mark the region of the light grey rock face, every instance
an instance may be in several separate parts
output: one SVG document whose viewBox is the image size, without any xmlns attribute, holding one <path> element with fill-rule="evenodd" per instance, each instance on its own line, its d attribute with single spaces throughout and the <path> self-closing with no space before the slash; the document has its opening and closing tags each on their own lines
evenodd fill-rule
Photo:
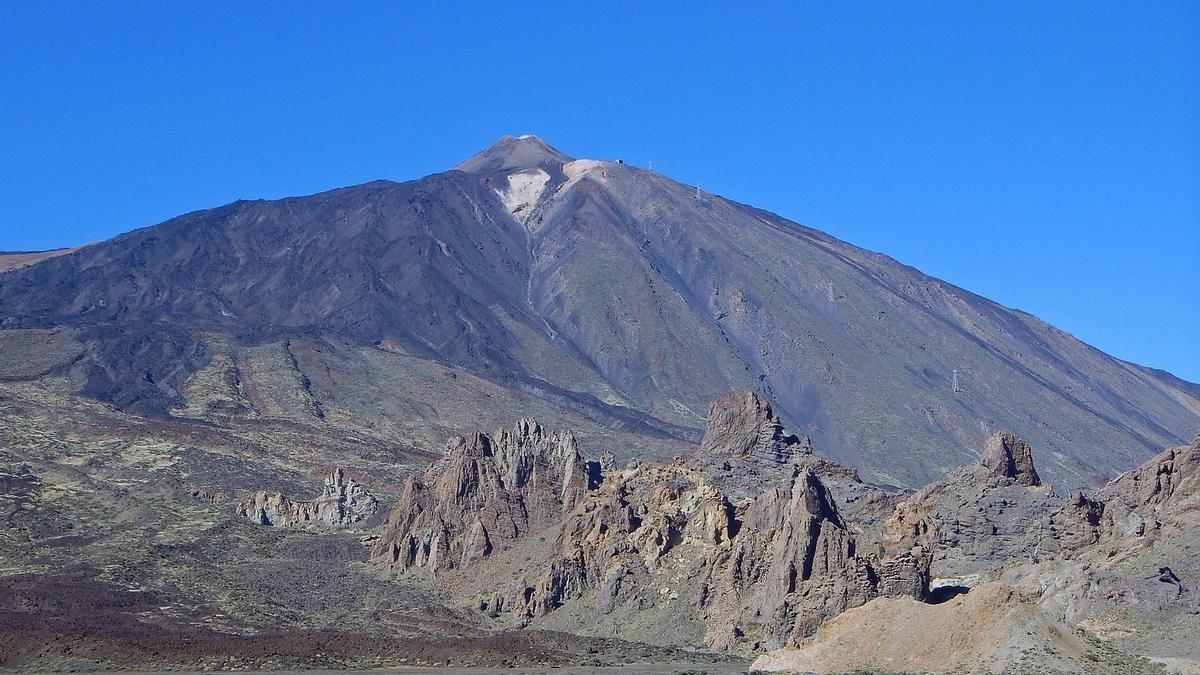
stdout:
<svg viewBox="0 0 1200 675">
<path fill-rule="evenodd" d="M 763 642 L 768 648 L 794 644 L 813 633 L 824 620 L 878 596 L 897 594 L 923 599 L 928 592 L 930 559 L 920 545 L 880 560 L 874 553 L 860 551 L 829 490 L 809 467 L 796 467 L 791 484 L 766 490 L 739 513 L 739 527 L 729 546 L 714 551 L 702 592 L 709 623 L 709 644 L 722 650 L 731 647 L 751 624 L 763 622 Z"/>
<path fill-rule="evenodd" d="M 860 485 L 851 472 L 809 452 L 796 453 L 749 497 L 732 497 L 724 479 L 712 479 L 710 455 L 654 465 L 638 461 L 600 474 L 599 464 L 584 461 L 570 432 L 548 433 L 531 420 L 522 420 L 510 430 L 450 439 L 445 454 L 420 478 L 409 479 L 371 553 L 388 570 L 435 573 L 449 587 L 473 587 L 469 602 L 489 612 L 505 611 L 517 625 L 553 626 L 558 615 L 604 617 L 618 629 L 624 620 L 644 621 L 648 610 L 661 620 L 685 620 L 697 638 L 720 650 L 743 646 L 746 635 L 764 633 L 769 644 L 786 644 L 810 635 L 823 620 L 879 595 L 904 595 L 923 599 L 928 593 L 930 556 L 919 543 L 889 550 L 861 549 L 824 478 Z M 736 464 L 782 438 L 784 447 L 796 447 L 759 398 L 744 392 L 713 406 L 718 412 L 732 403 L 741 414 L 723 428 L 734 438 L 736 429 L 751 425 L 760 429 L 733 454 L 717 452 Z M 504 552 L 539 552 L 518 561 Z"/>
<path fill-rule="evenodd" d="M 850 505 L 855 513 L 881 490 L 863 484 L 857 473 L 817 452 L 810 439 L 790 433 L 774 413 L 769 403 L 759 395 L 746 389 L 729 393 L 714 400 L 710 405 L 698 459 L 706 464 L 706 471 L 710 479 L 734 498 L 753 498 L 767 488 L 789 478 L 800 465 L 810 469 L 832 488 L 843 505 Z"/>
<path fill-rule="evenodd" d="M 378 502 L 362 485 L 351 479 L 346 478 L 342 468 L 334 468 L 326 479 L 321 495 L 310 501 L 294 501 L 278 492 L 261 491 L 237 506 L 237 514 L 263 525 L 286 527 L 345 527 L 366 519 L 374 515 L 378 508 Z"/>
<path fill-rule="evenodd" d="M 1112 645 L 1147 655 L 1171 654 L 1190 661 L 1200 657 L 1196 641 L 1181 640 L 1180 635 L 1190 635 L 1200 613 L 1200 556 L 1196 555 L 1200 537 L 1200 435 L 1189 444 L 1167 449 L 1142 465 L 1123 474 L 1092 495 L 1072 495 L 1064 512 L 1070 510 L 1086 517 L 1090 525 L 1090 543 L 1066 559 L 1044 559 L 1037 565 L 1015 565 L 1005 569 L 1002 578 L 1038 598 L 1041 605 L 1069 622 L 1095 630 L 1096 626 L 1108 627 Z"/>
<path fill-rule="evenodd" d="M 1195 525 L 1194 511 L 1200 506 L 1200 434 L 1188 445 L 1167 449 L 1144 464 L 1116 478 L 1099 492 L 1100 498 L 1106 501 L 1105 510 L 1106 520 L 1110 528 L 1123 534 L 1140 536 L 1161 528 L 1182 524 Z"/>
<path fill-rule="evenodd" d="M 1102 539 L 1116 551 L 1137 547 L 1149 547 L 1164 534 L 1193 530 L 1197 527 L 1196 513 L 1200 511 L 1200 434 L 1190 444 L 1165 450 L 1144 464 L 1121 475 L 1102 488 L 1089 502 L 1094 505 L 1090 512 L 1101 522 L 1098 528 Z"/>
<path fill-rule="evenodd" d="M 768 644 L 781 645 L 809 636 L 824 619 L 879 595 L 904 595 L 923 599 L 928 592 L 930 555 L 919 543 L 875 554 L 875 546 L 860 550 L 838 504 L 849 504 L 851 513 L 877 519 L 887 499 L 874 503 L 884 493 L 861 483 L 854 472 L 816 454 L 810 443 L 788 433 L 763 399 L 749 391 L 737 391 L 715 400 L 709 407 L 708 428 L 699 454 L 691 461 L 681 458 L 660 467 L 637 462 L 622 470 L 606 471 L 597 489 L 589 490 L 563 517 L 552 556 L 545 563 L 545 571 L 526 587 L 516 589 L 508 605 L 517 624 L 544 619 L 574 603 L 592 603 L 600 615 L 635 616 L 654 600 L 656 590 L 687 603 L 686 616 L 699 623 L 708 646 L 722 650 L 743 646 L 745 635 L 763 633 Z"/>
<path fill-rule="evenodd" d="M 606 476 L 599 489 L 589 492 L 565 517 L 552 558 L 532 585 L 517 590 L 511 605 L 518 624 L 550 615 L 574 601 L 591 603 L 600 614 L 637 614 L 656 598 L 683 598 L 692 617 L 702 624 L 708 646 L 722 650 L 739 647 L 746 635 L 762 630 L 767 643 L 780 646 L 810 635 L 823 620 L 884 593 L 924 598 L 929 584 L 929 557 L 921 547 L 883 558 L 860 552 L 828 489 L 811 469 L 797 464 L 782 486 L 763 491 L 756 499 L 736 505 L 697 468 L 681 460 L 664 466 L 627 469 Z"/>
<path fill-rule="evenodd" d="M 346 479 L 343 469 L 336 467 L 326 479 L 322 495 L 312 502 L 316 507 L 318 521 L 328 526 L 343 526 L 369 518 L 378 508 L 378 502 L 363 486 L 352 479 Z"/>
</svg>

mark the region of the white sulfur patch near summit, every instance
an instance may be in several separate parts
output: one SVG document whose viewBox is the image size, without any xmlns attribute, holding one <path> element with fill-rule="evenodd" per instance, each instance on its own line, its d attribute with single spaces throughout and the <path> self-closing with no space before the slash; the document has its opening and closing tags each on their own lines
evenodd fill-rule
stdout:
<svg viewBox="0 0 1200 675">
<path fill-rule="evenodd" d="M 605 163 L 600 161 L 587 159 L 582 159 L 569 162 L 563 165 L 563 171 L 569 180 L 576 180 L 589 170 L 603 165 Z"/>
<path fill-rule="evenodd" d="M 592 174 L 596 177 L 604 178 L 608 177 L 605 171 L 592 172 L 595 169 L 602 168 L 607 164 L 601 161 L 588 159 L 573 160 L 563 165 L 563 171 L 568 180 L 563 186 L 564 190 L 571 187 L 586 175 Z"/>
<path fill-rule="evenodd" d="M 496 189 L 497 194 L 510 212 L 521 221 L 525 222 L 536 204 L 550 178 L 549 174 L 541 169 L 529 169 L 513 173 L 507 176 L 507 189 Z"/>
</svg>

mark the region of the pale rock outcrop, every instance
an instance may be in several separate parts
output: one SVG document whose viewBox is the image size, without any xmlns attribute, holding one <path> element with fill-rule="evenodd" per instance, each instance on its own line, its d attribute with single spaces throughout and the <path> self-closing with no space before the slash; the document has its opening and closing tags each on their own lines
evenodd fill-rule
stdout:
<svg viewBox="0 0 1200 675">
<path fill-rule="evenodd" d="M 706 548 L 730 541 L 733 508 L 719 490 L 707 483 L 702 473 L 680 460 L 661 467 L 635 467 L 606 476 L 600 488 L 589 493 L 565 516 L 546 572 L 532 585 L 518 591 L 512 611 L 519 623 L 543 615 L 599 586 L 598 606 L 603 613 L 611 612 L 625 594 L 636 589 L 639 579 L 643 581 L 657 572 L 663 559 L 677 549 L 684 548 L 699 560 Z"/>
<path fill-rule="evenodd" d="M 679 460 L 663 467 L 639 467 L 607 476 L 599 489 L 588 493 L 566 517 L 546 572 L 517 593 L 511 607 L 518 624 L 546 615 L 589 592 L 592 604 L 604 615 L 624 605 L 644 611 L 648 589 L 680 589 L 705 627 L 705 638 L 711 647 L 722 650 L 736 647 L 748 633 L 762 632 L 768 645 L 782 645 L 811 633 L 826 618 L 883 593 L 925 597 L 928 590 L 929 556 L 919 547 L 881 562 L 873 555 L 861 555 L 827 488 L 811 469 L 796 465 L 784 486 L 763 491 L 757 498 L 736 505 L 697 468 Z"/>
<path fill-rule="evenodd" d="M 776 416 L 768 402 L 752 391 L 740 390 L 719 397 L 710 404 L 698 460 L 705 465 L 710 480 L 728 493 L 731 498 L 753 498 L 767 486 L 789 478 L 793 471 L 787 467 L 804 466 L 810 468 L 843 498 L 843 502 L 856 501 L 877 496 L 866 494 L 877 490 L 864 485 L 856 472 L 818 453 L 809 438 L 790 433 Z"/>
<path fill-rule="evenodd" d="M 478 432 L 469 439 L 458 436 L 449 439 L 444 457 L 429 467 L 422 477 L 409 477 L 372 551 L 373 558 L 392 569 L 425 568 L 435 573 L 461 567 L 505 547 L 521 535 L 556 522 L 577 503 L 589 487 L 589 465 L 581 458 L 572 432 L 548 433 L 532 419 L 522 419 L 510 430 L 497 430 L 492 436 Z"/>
<path fill-rule="evenodd" d="M 236 513 L 263 525 L 287 527 L 306 527 L 311 526 L 344 527 L 368 518 L 374 514 L 378 507 L 378 501 L 363 486 L 352 479 L 346 479 L 343 469 L 335 467 L 326 479 L 321 495 L 310 501 L 294 501 L 278 492 L 261 491 L 237 506 Z"/>
<path fill-rule="evenodd" d="M 1014 568 L 1061 569 L 1061 574 L 1029 576 L 1025 585 L 1076 613 L 1089 604 L 1066 600 L 1059 586 L 1084 589 L 1090 604 L 1112 597 L 1135 597 L 1129 581 L 1108 581 L 1102 589 L 1082 561 L 1099 556 L 1109 511 L 1116 502 L 1136 514 L 1171 514 L 1180 521 L 1194 506 L 1194 448 L 1177 448 L 1109 486 L 1109 493 L 1124 495 L 1123 501 L 1075 492 L 1064 499 L 1039 480 L 1030 446 L 1014 436 L 1000 433 L 989 440 L 982 460 L 898 502 L 882 536 L 872 539 L 859 515 L 889 504 L 889 498 L 857 485 L 848 475 L 816 461 L 815 452 L 768 471 L 750 473 L 760 486 L 752 497 L 742 498 L 730 491 L 727 472 L 714 476 L 704 458 L 654 467 L 638 464 L 606 474 L 598 488 L 588 491 L 566 513 L 542 573 L 510 594 L 493 594 L 482 605 L 506 608 L 518 623 L 550 628 L 559 612 L 571 614 L 576 622 L 604 621 L 606 635 L 629 620 L 698 623 L 696 637 L 719 651 L 803 646 L 831 618 L 885 596 L 903 599 L 891 604 L 912 617 L 940 617 L 954 625 L 951 608 L 965 604 L 1005 614 L 1026 601 L 987 589 L 931 593 L 935 571 L 942 586 L 973 587 Z M 1175 583 L 1142 579 L 1164 606 L 1186 609 L 1188 568 L 1180 576 L 1165 567 L 1157 573 Z M 858 500 L 850 516 L 842 507 L 847 494 Z M 747 405 L 748 419 L 761 421 L 759 405 Z M 1013 632 L 1018 647 L 1023 632 Z"/>
<path fill-rule="evenodd" d="M 730 489 L 729 471 L 714 479 L 711 457 L 652 466 L 639 462 L 600 474 L 600 464 L 583 461 L 571 433 L 548 434 L 530 420 L 523 420 L 512 430 L 450 439 L 444 456 L 421 477 L 408 480 L 371 552 L 374 558 L 392 571 L 429 570 L 448 587 L 468 592 L 482 612 L 509 614 L 516 624 L 555 628 L 556 616 L 593 612 L 619 631 L 625 617 L 654 615 L 665 621 L 686 621 L 711 647 L 722 650 L 746 646 L 747 635 L 768 646 L 787 645 L 812 633 L 824 619 L 883 594 L 924 598 L 928 595 L 930 554 L 918 541 L 881 553 L 861 551 L 824 478 L 862 485 L 853 473 L 813 453 L 810 446 L 785 433 L 765 404 L 752 395 L 727 397 L 713 406 L 719 420 L 730 405 L 735 413 L 710 438 L 709 451 L 719 445 L 713 438 L 741 439 L 719 454 L 735 464 L 758 454 L 767 459 L 740 476 L 754 478 Z M 536 552 L 542 562 L 506 555 L 511 550 L 518 556 Z M 872 501 L 864 494 L 854 493 L 861 503 Z"/>
</svg>

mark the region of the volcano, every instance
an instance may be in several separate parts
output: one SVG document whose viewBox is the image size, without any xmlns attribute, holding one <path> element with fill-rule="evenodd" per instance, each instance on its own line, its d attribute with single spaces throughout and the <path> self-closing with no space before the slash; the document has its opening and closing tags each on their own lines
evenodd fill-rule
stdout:
<svg viewBox="0 0 1200 675">
<path fill-rule="evenodd" d="M 611 450 L 637 455 L 630 438 L 652 439 L 657 448 L 698 442 L 709 401 L 737 388 L 757 391 L 792 428 L 873 483 L 913 487 L 968 461 L 996 429 L 1014 432 L 1042 450 L 1041 469 L 1047 481 L 1063 487 L 1095 485 L 1192 436 L 1200 424 L 1200 386 L 1109 356 L 1047 323 L 795 222 L 628 164 L 572 158 L 535 136 L 507 137 L 448 171 L 407 182 L 378 181 L 297 198 L 245 201 L 196 212 L 0 274 L 0 330 L 10 344 L 52 334 L 62 357 L 31 368 L 27 349 L 0 349 L 0 367 L 8 380 L 62 375 L 86 396 L 144 416 L 207 420 L 222 417 L 287 415 L 311 424 L 390 429 L 397 436 L 432 414 L 423 401 L 458 406 L 461 417 L 486 416 L 501 391 L 624 434 Z M 295 377 L 268 387 L 267 349 Z"/>
</svg>

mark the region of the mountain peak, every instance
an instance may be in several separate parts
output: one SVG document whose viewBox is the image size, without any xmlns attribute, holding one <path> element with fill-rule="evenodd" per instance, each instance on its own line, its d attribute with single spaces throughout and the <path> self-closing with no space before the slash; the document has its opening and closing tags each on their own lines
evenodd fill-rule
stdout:
<svg viewBox="0 0 1200 675">
<path fill-rule="evenodd" d="M 470 173 L 488 173 L 498 171 L 517 170 L 552 166 L 557 167 L 574 160 L 570 156 L 566 155 L 535 135 L 528 134 L 519 136 L 504 136 L 491 146 L 454 167 L 458 170 Z"/>
</svg>

